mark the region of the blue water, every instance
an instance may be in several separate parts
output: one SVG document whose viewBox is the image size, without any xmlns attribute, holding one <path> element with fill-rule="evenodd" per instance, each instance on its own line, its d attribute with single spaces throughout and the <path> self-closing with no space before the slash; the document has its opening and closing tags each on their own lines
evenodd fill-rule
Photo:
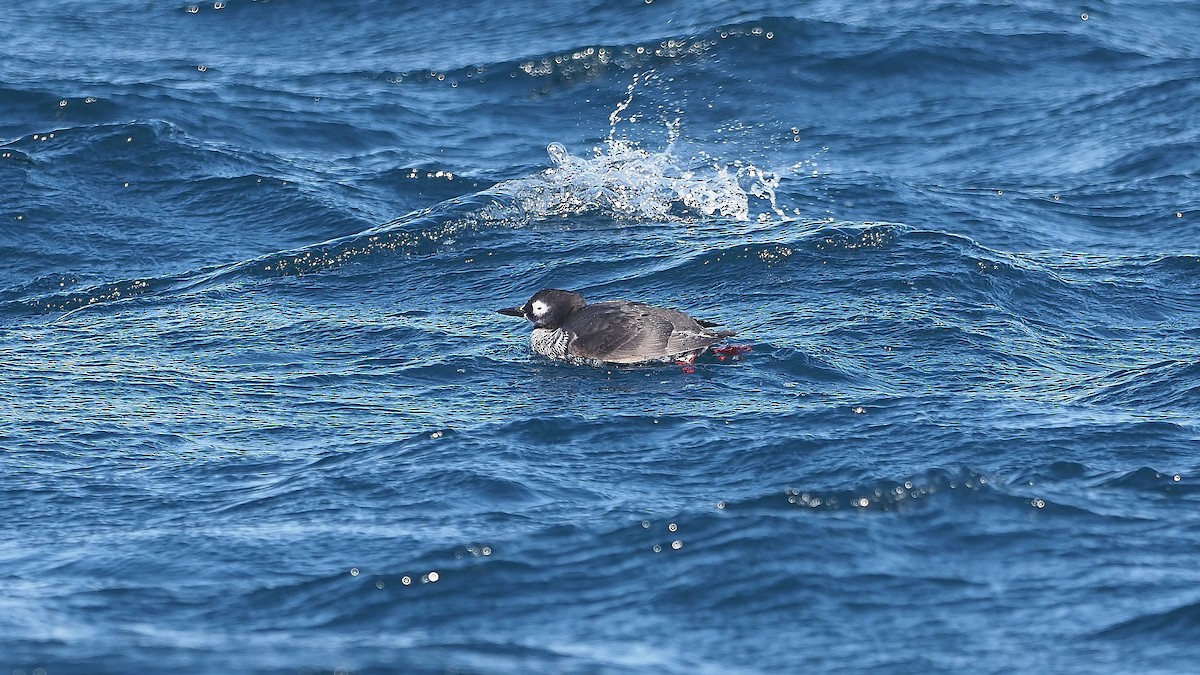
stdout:
<svg viewBox="0 0 1200 675">
<path fill-rule="evenodd" d="M 182 2 L 29 0 L 0 9 L 0 671 L 25 673 L 742 672 L 1178 672 L 1194 668 L 1200 653 L 1200 8 L 1193 0 L 759 2 L 393 3 L 359 0 Z M 548 286 L 671 306 L 733 327 L 751 351 L 738 359 L 702 358 L 695 367 L 591 368 L 548 363 L 528 353 L 528 325 L 495 313 Z"/>
</svg>

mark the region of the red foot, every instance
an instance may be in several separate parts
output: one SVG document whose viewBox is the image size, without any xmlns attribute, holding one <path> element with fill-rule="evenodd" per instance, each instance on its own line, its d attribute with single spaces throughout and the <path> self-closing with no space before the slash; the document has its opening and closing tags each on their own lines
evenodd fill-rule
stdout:
<svg viewBox="0 0 1200 675">
<path fill-rule="evenodd" d="M 727 360 L 739 360 L 742 356 L 752 350 L 750 345 L 727 345 L 711 348 L 711 350 L 716 356 L 718 360 L 723 362 Z M 675 361 L 680 366 L 683 373 L 694 373 L 695 371 L 693 364 L 696 358 L 696 354 L 690 354 Z"/>
<path fill-rule="evenodd" d="M 752 351 L 751 345 L 724 345 L 726 346 L 713 347 L 711 351 L 716 355 L 719 360 L 723 361 L 727 358 L 736 360 L 746 353 Z"/>
</svg>

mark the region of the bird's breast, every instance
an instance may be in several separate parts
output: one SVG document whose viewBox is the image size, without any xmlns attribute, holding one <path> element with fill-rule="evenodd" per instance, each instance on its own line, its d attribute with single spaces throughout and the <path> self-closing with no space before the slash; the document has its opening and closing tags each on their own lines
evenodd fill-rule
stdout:
<svg viewBox="0 0 1200 675">
<path fill-rule="evenodd" d="M 567 359 L 571 335 L 560 328 L 556 329 L 535 328 L 531 333 L 530 342 L 532 351 L 548 358 L 555 359 Z"/>
</svg>

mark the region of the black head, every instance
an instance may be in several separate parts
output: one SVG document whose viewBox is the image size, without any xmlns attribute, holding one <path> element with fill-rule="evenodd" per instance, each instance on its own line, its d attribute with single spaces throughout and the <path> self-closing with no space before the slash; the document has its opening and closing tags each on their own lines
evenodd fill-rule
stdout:
<svg viewBox="0 0 1200 675">
<path fill-rule="evenodd" d="M 586 304 L 582 296 L 576 292 L 554 289 L 543 289 L 534 294 L 524 306 L 501 309 L 497 311 L 505 315 L 525 318 L 532 322 L 536 328 L 556 329 L 566 322 L 570 315 L 583 308 Z"/>
</svg>

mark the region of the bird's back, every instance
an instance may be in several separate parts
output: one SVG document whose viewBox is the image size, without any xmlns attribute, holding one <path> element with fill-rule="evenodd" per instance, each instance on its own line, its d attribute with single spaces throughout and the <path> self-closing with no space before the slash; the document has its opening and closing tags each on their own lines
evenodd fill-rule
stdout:
<svg viewBox="0 0 1200 675">
<path fill-rule="evenodd" d="M 573 335 L 569 348 L 570 355 L 580 359 L 629 364 L 668 360 L 693 356 L 734 333 L 730 331 L 714 331 L 682 312 L 628 301 L 611 301 L 590 304 L 572 315 L 563 325 L 563 329 Z"/>
</svg>

